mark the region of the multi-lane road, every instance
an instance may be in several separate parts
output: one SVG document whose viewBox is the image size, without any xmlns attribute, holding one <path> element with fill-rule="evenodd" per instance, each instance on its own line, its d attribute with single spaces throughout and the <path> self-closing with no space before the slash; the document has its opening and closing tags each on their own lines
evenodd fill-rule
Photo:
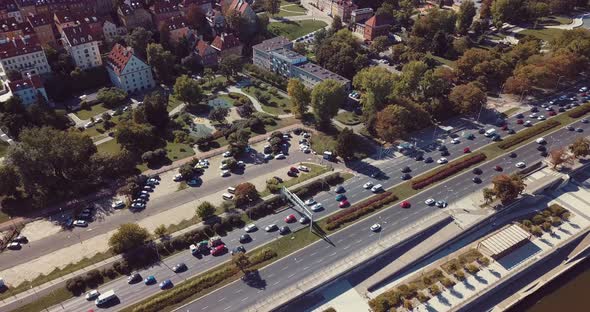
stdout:
<svg viewBox="0 0 590 312">
<path fill-rule="evenodd" d="M 515 162 L 522 161 L 528 164 L 538 161 L 541 157 L 536 149 L 536 143 L 532 143 L 516 150 L 517 158 L 502 157 L 481 166 L 483 173 L 479 176 L 483 182 L 475 185 L 470 179 L 475 175 L 468 171 L 410 199 L 413 205 L 410 209 L 393 208 L 384 210 L 380 213 L 348 227 L 344 230 L 333 234 L 330 238 L 334 245 L 318 242 L 299 251 L 291 256 L 273 264 L 261 271 L 262 278 L 267 282 L 265 290 L 254 289 L 238 282 L 229 285 L 189 305 L 186 310 L 199 311 L 207 307 L 214 307 L 218 310 L 233 311 L 242 310 L 263 296 L 298 281 L 322 269 L 322 265 L 347 254 L 347 250 L 354 250 L 376 241 L 379 236 L 367 230 L 372 223 L 379 222 L 383 225 L 382 236 L 393 232 L 426 216 L 438 208 L 423 205 L 424 200 L 430 197 L 445 200 L 451 203 L 489 183 L 492 177 L 499 173 L 493 170 L 495 165 L 503 165 L 506 173 L 515 172 Z M 428 164 L 405 156 L 368 166 L 358 165 L 358 169 L 361 174 L 344 183 L 347 198 L 353 204 L 371 195 L 370 191 L 362 188 L 362 184 L 368 181 L 379 183 L 388 188 L 401 182 L 401 168 L 409 166 L 414 176 L 438 166 L 435 162 Z M 217 257 L 207 256 L 201 259 L 195 258 L 187 251 L 168 258 L 162 264 L 140 272 L 144 276 L 153 275 L 159 280 L 170 279 L 176 284 L 193 275 L 206 270 L 229 259 L 228 255 Z M 119 304 L 104 310 L 113 311 L 161 291 L 155 286 L 146 286 L 141 283 L 128 286 L 124 278 L 100 287 L 102 291 L 114 289 L 120 301 Z M 476 132 L 474 141 L 461 138 L 460 144 L 447 144 L 450 155 L 446 157 L 450 160 L 462 156 L 464 147 L 470 147 L 472 151 L 492 141 Z M 333 192 L 323 192 L 314 198 L 325 206 L 325 210 L 316 214 L 315 218 L 324 216 L 339 209 Z M 81 311 L 94 307 L 93 303 L 80 298 L 75 298 L 53 308 L 54 311 L 67 310 Z M 253 242 L 245 245 L 248 250 L 279 237 L 278 233 L 268 233 L 261 230 L 252 234 Z M 563 129 L 546 138 L 549 146 L 569 143 L 574 137 L 570 131 Z M 272 223 L 283 225 L 284 216 L 297 211 L 288 210 L 279 214 L 263 218 L 257 222 L 259 228 Z M 223 238 L 230 249 L 238 245 L 237 240 L 243 232 L 237 229 Z M 189 269 L 185 273 L 175 274 L 168 268 L 180 262 L 186 263 Z M 384 179 L 375 181 L 367 176 L 376 170 L 383 172 Z M 424 157 L 440 158 L 440 152 L 433 150 L 424 150 Z M 513 116 L 507 120 L 509 127 L 519 130 L 524 126 L 516 124 L 516 120 Z M 588 130 L 588 124 L 579 123 L 578 127 Z M 290 224 L 291 229 L 296 230 L 303 226 Z M 507 132 L 497 130 L 505 137 Z M 299 264 L 304 258 L 306 265 Z"/>
</svg>

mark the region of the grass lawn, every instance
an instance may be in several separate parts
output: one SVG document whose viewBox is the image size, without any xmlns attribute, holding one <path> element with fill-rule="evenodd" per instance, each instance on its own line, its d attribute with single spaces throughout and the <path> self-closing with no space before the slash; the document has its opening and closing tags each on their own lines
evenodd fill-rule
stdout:
<svg viewBox="0 0 590 312">
<path fill-rule="evenodd" d="M 290 178 L 289 180 L 284 180 L 284 182 L 279 184 L 279 186 L 283 186 L 288 188 L 292 186 L 313 178 L 331 170 L 326 167 L 309 163 L 300 163 L 310 169 L 310 171 L 306 173 L 300 173 L 298 177 L 294 178 Z M 261 198 L 272 194 L 269 190 L 265 188 L 264 190 L 259 193 Z"/>
<path fill-rule="evenodd" d="M 83 120 L 87 120 L 95 116 L 103 113 L 108 110 L 102 103 L 101 103 L 91 106 L 89 110 L 82 109 L 76 112 L 75 115 L 79 118 Z"/>
<path fill-rule="evenodd" d="M 6 153 L 9 146 L 9 144 L 8 143 L 4 141 L 0 141 L 0 157 L 4 157 Z"/>
<path fill-rule="evenodd" d="M 325 22 L 321 21 L 307 20 L 303 20 L 299 21 L 294 21 L 274 22 L 269 24 L 268 29 L 269 32 L 277 36 L 286 36 L 289 40 L 293 40 L 297 38 L 327 26 Z"/>
<path fill-rule="evenodd" d="M 355 114 L 356 113 L 346 111 L 346 112 L 339 113 L 335 118 L 338 121 L 346 125 L 352 126 L 355 125 L 359 124 L 361 122 L 360 118 L 361 117 Z"/>
<path fill-rule="evenodd" d="M 243 87 L 243 91 L 256 98 L 256 93 L 259 92 L 263 95 L 267 95 L 271 98 L 265 103 L 259 101 L 264 111 L 272 115 L 290 114 L 290 100 L 287 98 L 282 96 L 281 93 L 277 93 L 277 95 L 274 95 L 268 92 L 268 89 L 265 89 L 254 86 L 249 86 L 244 88 Z"/>
<path fill-rule="evenodd" d="M 117 143 L 115 139 L 114 139 L 98 145 L 97 146 L 98 151 L 105 154 L 109 154 L 113 155 L 118 154 L 121 150 L 121 146 Z"/>
<path fill-rule="evenodd" d="M 296 4 L 291 4 L 293 5 L 288 5 L 281 8 L 278 14 L 274 16 L 281 17 L 296 16 L 305 15 L 307 11 L 303 6 Z"/>
<path fill-rule="evenodd" d="M 571 17 L 563 16 L 548 16 L 550 17 L 545 17 L 540 19 L 538 23 L 538 25 L 543 26 L 564 25 L 570 24 L 574 21 Z"/>
<path fill-rule="evenodd" d="M 429 53 L 428 55 L 427 53 L 427 57 L 435 61 L 441 65 L 446 65 L 453 68 L 455 67 L 455 61 L 450 60 L 445 58 L 433 55 Z"/>
<path fill-rule="evenodd" d="M 318 133 L 312 135 L 311 140 L 311 148 L 319 154 L 323 153 L 325 151 L 335 151 L 336 147 L 336 140 L 334 136 L 332 136 L 322 133 L 318 132 Z"/>
<path fill-rule="evenodd" d="M 172 110 L 181 104 L 182 104 L 182 102 L 174 97 L 175 96 L 170 95 L 168 104 L 167 109 L 168 112 L 172 111 Z"/>
<path fill-rule="evenodd" d="M 191 146 L 187 144 L 179 143 L 167 142 L 166 148 L 167 152 L 168 158 L 173 161 L 186 158 L 195 155 L 194 151 Z"/>
<path fill-rule="evenodd" d="M 522 31 L 518 33 L 518 37 L 529 35 L 538 38 L 547 42 L 549 42 L 552 40 L 564 31 L 565 30 L 559 29 L 548 28 L 545 28 L 541 29 L 527 29 Z"/>
</svg>

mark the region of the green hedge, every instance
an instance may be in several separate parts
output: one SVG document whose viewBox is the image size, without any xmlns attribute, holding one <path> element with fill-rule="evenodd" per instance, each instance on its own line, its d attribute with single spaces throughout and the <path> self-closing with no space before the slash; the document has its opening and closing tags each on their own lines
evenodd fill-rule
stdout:
<svg viewBox="0 0 590 312">
<path fill-rule="evenodd" d="M 458 172 L 473 165 L 483 161 L 487 158 L 485 154 L 481 153 L 476 153 L 478 154 L 473 154 L 460 160 L 452 162 L 447 165 L 440 170 L 417 179 L 412 181 L 412 187 L 415 191 L 421 189 L 446 178 L 453 175 Z"/>
<path fill-rule="evenodd" d="M 561 123 L 555 120 L 550 119 L 542 123 L 533 126 L 529 128 L 519 132 L 505 139 L 497 145 L 502 149 L 507 149 L 525 141 L 536 136 L 537 135 L 556 127 L 561 125 Z"/>
<path fill-rule="evenodd" d="M 568 114 L 569 117 L 576 118 L 580 117 L 590 112 L 590 103 L 585 103 L 587 104 L 582 105 L 571 110 Z"/>
<path fill-rule="evenodd" d="M 381 208 L 386 205 L 395 201 L 399 198 L 393 194 L 389 192 L 384 192 L 384 193 L 374 196 L 360 203 L 353 205 L 352 207 L 338 213 L 328 218 L 326 226 L 327 230 L 332 230 L 337 228 L 344 224 L 355 220 L 361 217 Z"/>
<path fill-rule="evenodd" d="M 143 312 L 157 312 L 168 307 L 181 302 L 195 294 L 210 288 L 239 273 L 241 271 L 232 263 L 227 263 L 217 269 L 202 275 L 192 278 L 188 282 L 183 283 L 171 290 L 155 295 L 148 301 L 136 306 L 132 311 Z M 266 248 L 254 254 L 249 256 L 251 267 L 273 258 L 278 255 L 271 248 Z"/>
</svg>

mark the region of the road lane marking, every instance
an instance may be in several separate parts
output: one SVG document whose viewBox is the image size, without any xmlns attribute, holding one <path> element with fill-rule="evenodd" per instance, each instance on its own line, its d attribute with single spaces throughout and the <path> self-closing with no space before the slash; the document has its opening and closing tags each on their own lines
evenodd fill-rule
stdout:
<svg viewBox="0 0 590 312">
<path fill-rule="evenodd" d="M 284 267 L 280 270 L 283 271 L 287 269 L 289 267 L 287 266 Z"/>
<path fill-rule="evenodd" d="M 241 300 L 242 302 L 247 300 L 249 297 L 246 297 Z"/>
<path fill-rule="evenodd" d="M 233 306 L 229 306 L 225 308 L 224 307 L 224 311 L 229 309 Z"/>
<path fill-rule="evenodd" d="M 244 290 L 240 289 L 239 290 L 234 293 L 237 294 L 238 294 Z"/>
<path fill-rule="evenodd" d="M 274 274 L 270 274 L 266 277 L 268 278 L 272 278 L 270 277 L 274 276 Z"/>
<path fill-rule="evenodd" d="M 274 283 L 270 286 L 275 286 L 280 283 L 279 282 L 279 281 L 278 281 Z"/>
<path fill-rule="evenodd" d="M 202 308 L 202 310 L 206 310 L 209 306 L 206 306 Z"/>
<path fill-rule="evenodd" d="M 222 298 L 219 300 L 217 301 L 220 302 L 226 299 L 224 296 L 223 298 Z"/>
<path fill-rule="evenodd" d="M 294 272 L 293 274 L 292 274 L 287 277 L 288 279 L 296 275 Z"/>
<path fill-rule="evenodd" d="M 331 257 L 332 257 L 336 255 L 336 252 L 333 252 L 333 253 L 328 256 Z"/>
<path fill-rule="evenodd" d="M 309 256 L 313 256 L 318 253 L 316 252 L 313 253 Z"/>
<path fill-rule="evenodd" d="M 348 250 L 346 249 L 350 248 L 350 245 L 347 246 L 342 249 L 344 250 Z"/>
</svg>

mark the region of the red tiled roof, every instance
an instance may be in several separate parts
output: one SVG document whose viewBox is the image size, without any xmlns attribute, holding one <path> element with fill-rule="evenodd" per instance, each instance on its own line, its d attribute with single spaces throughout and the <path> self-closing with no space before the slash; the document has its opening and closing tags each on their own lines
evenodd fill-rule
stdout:
<svg viewBox="0 0 590 312">
<path fill-rule="evenodd" d="M 37 75 L 31 75 L 31 76 L 20 80 L 12 81 L 8 83 L 9 89 L 13 92 L 18 90 L 27 89 L 32 87 L 36 89 L 41 88 L 43 88 L 43 84 L 41 78 Z"/>
<path fill-rule="evenodd" d="M 206 42 L 202 40 L 198 40 L 197 44 L 196 44 L 195 48 L 200 56 L 203 57 L 206 55 L 206 51 L 210 48 L 210 45 L 206 43 Z"/>
<path fill-rule="evenodd" d="M 375 15 L 365 22 L 365 25 L 371 27 L 377 27 L 392 24 L 391 19 L 384 15 Z"/>
<path fill-rule="evenodd" d="M 55 17 L 58 23 L 66 23 L 75 22 L 76 24 L 87 23 L 97 23 L 101 21 L 90 12 L 80 12 L 64 11 L 55 12 Z"/>
<path fill-rule="evenodd" d="M 216 36 L 216 37 L 211 44 L 212 47 L 220 51 L 222 51 L 236 47 L 240 45 L 240 42 L 238 38 L 232 34 L 223 33 L 220 35 Z"/>
<path fill-rule="evenodd" d="M 0 32 L 8 32 L 17 31 L 19 30 L 23 32 L 23 34 L 30 34 L 34 33 L 34 30 L 28 22 L 19 23 L 14 17 L 12 17 L 2 20 L 0 20 Z"/>
<path fill-rule="evenodd" d="M 134 0 L 132 0 L 129 4 L 125 3 L 120 6 L 122 13 L 127 16 L 133 14 L 135 10 L 142 8 L 143 8 L 139 2 Z"/>
<path fill-rule="evenodd" d="M 244 0 L 233 0 L 232 2 L 227 8 L 228 11 L 236 10 L 241 13 L 243 13 L 249 8 L 249 4 Z"/>
<path fill-rule="evenodd" d="M 51 24 L 53 22 L 49 16 L 45 14 L 30 14 L 30 15 L 26 17 L 30 24 L 34 27 Z"/>
<path fill-rule="evenodd" d="M 4 59 L 9 58 L 16 56 L 21 55 L 42 51 L 41 45 L 36 37 L 37 36 L 26 36 L 22 38 L 15 38 L 11 40 L 7 40 L 0 43 L 0 59 Z"/>
<path fill-rule="evenodd" d="M 92 36 L 92 32 L 88 24 L 82 24 L 63 28 L 63 32 L 69 43 L 72 46 L 83 44 L 94 41 L 98 41 L 96 40 L 99 39 Z"/>
<path fill-rule="evenodd" d="M 129 47 L 126 47 L 118 43 L 114 45 L 107 58 L 109 64 L 118 76 L 122 72 L 129 61 L 133 55 L 133 49 Z"/>
</svg>

